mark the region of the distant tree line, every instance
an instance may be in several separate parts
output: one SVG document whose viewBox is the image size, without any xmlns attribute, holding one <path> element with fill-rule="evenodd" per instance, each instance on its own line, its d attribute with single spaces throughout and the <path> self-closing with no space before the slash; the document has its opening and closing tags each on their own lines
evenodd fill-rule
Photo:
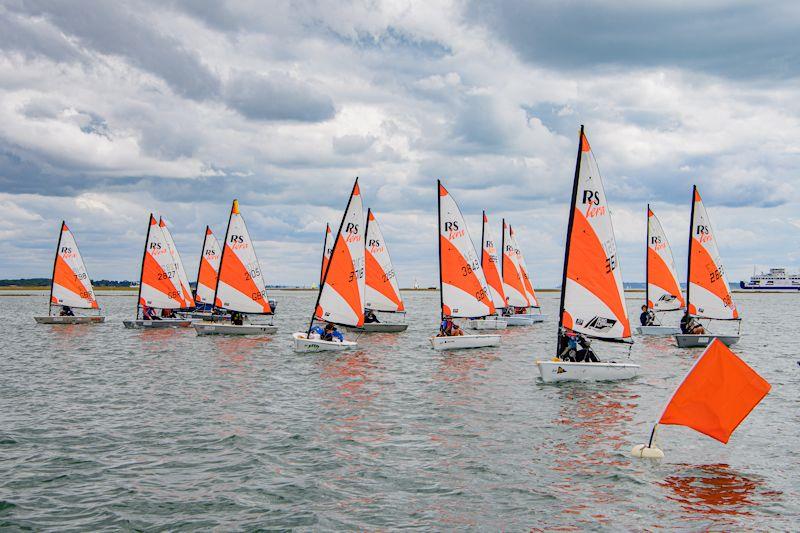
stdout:
<svg viewBox="0 0 800 533">
<path fill-rule="evenodd" d="M 4 279 L 0 280 L 0 287 L 16 286 L 37 287 L 49 287 L 51 283 L 51 278 L 21 278 L 19 279 Z M 120 281 L 108 280 L 102 279 L 104 280 L 92 280 L 92 285 L 96 287 L 129 287 L 132 282 L 126 280 Z"/>
</svg>

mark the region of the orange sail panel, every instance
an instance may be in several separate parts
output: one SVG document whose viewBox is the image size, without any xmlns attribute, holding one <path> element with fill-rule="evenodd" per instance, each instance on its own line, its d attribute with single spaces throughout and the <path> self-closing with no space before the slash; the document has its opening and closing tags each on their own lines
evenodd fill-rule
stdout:
<svg viewBox="0 0 800 533">
<path fill-rule="evenodd" d="M 518 250 L 511 234 L 511 227 L 503 219 L 502 264 L 502 274 L 504 286 L 504 291 L 507 305 L 515 307 L 530 307 L 530 302 L 528 299 L 518 260 Z"/>
<path fill-rule="evenodd" d="M 365 308 L 376 311 L 393 312 L 404 311 L 404 306 L 402 301 L 396 276 L 381 229 L 372 211 L 368 210 L 368 219 L 366 237 L 365 264 L 366 271 L 365 302 Z"/>
<path fill-rule="evenodd" d="M 768 393 L 772 386 L 767 382 L 718 339 L 714 339 L 697 361 L 672 396 L 657 423 L 668 425 L 680 425 L 692 428 L 723 443 L 727 443 L 732 433 L 757 405 Z"/>
<path fill-rule="evenodd" d="M 315 317 L 321 320 L 358 327 L 362 326 L 364 322 L 365 284 L 365 235 L 363 206 L 357 179 L 356 180 L 335 241 L 329 263 L 320 291 L 318 304 L 315 310 Z"/>
<path fill-rule="evenodd" d="M 151 213 L 150 223 L 143 261 L 140 291 L 140 305 L 145 305 L 150 307 L 175 309 L 180 308 L 184 305 L 184 299 L 173 281 L 177 274 L 177 268 L 162 231 L 156 220 Z"/>
<path fill-rule="evenodd" d="M 443 315 L 451 317 L 480 317 L 494 314 L 496 310 L 491 298 L 481 265 L 471 239 L 463 216 L 455 201 L 439 182 L 439 223 L 440 245 L 440 265 L 442 308 Z"/>
<path fill-rule="evenodd" d="M 498 252 L 498 242 L 484 211 L 483 217 L 482 244 L 481 266 L 484 271 L 491 298 L 495 308 L 505 308 L 506 302 L 502 279 L 500 273 L 500 258 Z"/>
<path fill-rule="evenodd" d="M 738 319 L 739 313 L 733 300 L 709 217 L 698 191 L 695 186 L 693 193 L 693 203 L 689 258 L 689 271 L 687 295 L 688 312 L 692 315 L 700 317 L 725 320 Z"/>
<path fill-rule="evenodd" d="M 215 301 L 215 306 L 233 311 L 256 314 L 271 314 L 272 310 L 268 300 L 265 282 L 262 270 L 255 251 L 253 243 L 239 209 L 238 200 L 234 200 L 226 233 L 224 248 L 220 262 Z"/>
<path fill-rule="evenodd" d="M 214 305 L 214 294 L 217 283 L 217 279 L 221 254 L 220 246 L 218 240 L 211 230 L 207 226 L 198 272 L 197 287 L 195 297 L 196 302 L 210 305 Z"/>
<path fill-rule="evenodd" d="M 323 251 L 321 268 L 320 275 L 320 285 L 324 278 L 326 270 L 328 266 L 333 247 L 334 242 L 333 241 L 331 229 L 329 224 L 326 224 L 326 230 Z"/>
<path fill-rule="evenodd" d="M 571 232 L 568 236 L 568 243 L 561 322 L 564 326 L 577 332 L 600 338 L 613 339 L 626 339 L 632 336 L 625 303 L 622 279 L 613 227 L 601 177 L 587 138 L 581 133 L 579 158 L 574 192 Z"/>
<path fill-rule="evenodd" d="M 648 307 L 656 311 L 669 311 L 683 308 L 685 304 L 680 288 L 673 256 L 670 245 L 662 226 L 652 210 L 648 208 L 648 228 L 647 271 L 646 275 Z"/>
<path fill-rule="evenodd" d="M 194 300 L 191 294 L 189 281 L 176 246 L 169 230 L 166 224 L 162 217 L 159 221 L 159 225 L 162 231 L 168 249 L 173 258 L 176 268 L 177 275 L 172 279 L 183 300 L 182 308 L 190 308 L 194 307 Z"/>
<path fill-rule="evenodd" d="M 64 222 L 62 222 L 59 244 L 56 256 L 52 280 L 51 303 L 55 305 L 64 305 L 77 308 L 97 309 L 98 306 L 88 274 L 73 235 Z"/>
</svg>

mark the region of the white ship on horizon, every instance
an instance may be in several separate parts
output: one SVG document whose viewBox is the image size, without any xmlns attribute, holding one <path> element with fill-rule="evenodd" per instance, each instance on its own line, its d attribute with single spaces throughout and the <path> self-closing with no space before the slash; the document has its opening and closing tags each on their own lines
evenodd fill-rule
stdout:
<svg viewBox="0 0 800 533">
<path fill-rule="evenodd" d="M 787 274 L 785 268 L 772 268 L 766 273 L 755 274 L 751 277 L 749 282 L 740 281 L 740 288 L 744 290 L 750 290 L 760 292 L 783 292 L 800 291 L 800 274 Z"/>
</svg>

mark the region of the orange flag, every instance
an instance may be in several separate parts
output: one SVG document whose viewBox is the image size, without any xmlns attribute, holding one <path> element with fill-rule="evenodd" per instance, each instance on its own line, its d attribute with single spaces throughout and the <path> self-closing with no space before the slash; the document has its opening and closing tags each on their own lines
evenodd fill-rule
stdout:
<svg viewBox="0 0 800 533">
<path fill-rule="evenodd" d="M 658 423 L 668 425 L 684 425 L 709 436 L 726 444 L 733 432 L 770 390 L 771 386 L 759 375 L 719 340 L 715 339 L 702 354 L 669 401 Z"/>
</svg>

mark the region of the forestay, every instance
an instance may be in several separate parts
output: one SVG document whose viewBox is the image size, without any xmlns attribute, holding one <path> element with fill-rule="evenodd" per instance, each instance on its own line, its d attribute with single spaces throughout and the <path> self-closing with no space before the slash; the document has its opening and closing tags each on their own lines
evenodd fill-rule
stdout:
<svg viewBox="0 0 800 533">
<path fill-rule="evenodd" d="M 176 246 L 169 230 L 166 225 L 164 220 L 160 217 L 159 224 L 161 229 L 170 254 L 171 254 L 176 268 L 176 275 L 172 280 L 183 300 L 182 308 L 190 308 L 194 307 L 193 298 L 191 294 L 190 285 L 186 273 Z"/>
<path fill-rule="evenodd" d="M 219 272 L 214 302 L 215 307 L 251 314 L 271 314 L 272 310 L 268 301 L 266 287 L 262 270 L 254 248 L 253 243 L 239 209 L 238 199 L 233 202 L 219 266 Z"/>
<path fill-rule="evenodd" d="M 54 264 L 51 292 L 51 304 L 77 308 L 94 309 L 99 309 L 86 268 L 73 235 L 63 220 Z"/>
<path fill-rule="evenodd" d="M 500 273 L 500 260 L 497 246 L 498 242 L 484 211 L 483 215 L 482 238 L 482 245 L 481 266 L 485 275 L 486 281 L 491 297 L 492 302 L 496 309 L 506 307 L 506 302 L 502 279 Z"/>
<path fill-rule="evenodd" d="M 449 317 L 480 317 L 494 314 L 496 310 L 492 302 L 481 265 L 468 231 L 466 223 L 454 199 L 439 182 L 439 247 L 442 314 Z"/>
<path fill-rule="evenodd" d="M 522 251 L 518 244 L 514 230 L 510 226 L 509 231 L 514 246 L 516 250 L 517 262 L 520 276 L 522 280 L 525 291 L 526 299 L 528 300 L 530 308 L 531 307 L 539 308 L 538 300 L 536 296 L 528 273 L 528 269 Z"/>
<path fill-rule="evenodd" d="M 365 281 L 365 235 L 363 206 L 357 178 L 332 248 L 330 259 L 320 290 L 318 302 L 315 312 L 315 317 L 321 320 L 350 326 L 361 327 L 364 321 Z"/>
<path fill-rule="evenodd" d="M 696 187 L 694 187 L 692 213 L 690 230 L 687 296 L 688 314 L 699 317 L 724 320 L 739 319 L 739 313 L 733 300 L 709 217 Z"/>
<path fill-rule="evenodd" d="M 198 270 L 197 285 L 195 300 L 198 303 L 214 305 L 214 294 L 217 282 L 221 252 L 219 243 L 211 229 L 207 226 Z"/>
<path fill-rule="evenodd" d="M 647 212 L 648 216 L 647 259 L 646 285 L 647 293 L 647 306 L 654 311 L 668 311 L 681 309 L 685 304 L 680 287 L 671 247 L 659 220 L 648 206 Z"/>
<path fill-rule="evenodd" d="M 581 129 L 567 241 L 560 324 L 565 328 L 597 338 L 620 340 L 630 338 L 631 332 L 624 297 L 622 278 L 611 217 L 598 167 L 587 139 Z"/>
<path fill-rule="evenodd" d="M 173 281 L 177 274 L 177 268 L 172 255 L 169 251 L 168 246 L 161 228 L 151 213 L 142 266 L 140 280 L 139 305 L 145 305 L 150 307 L 174 309 L 181 308 L 184 302 L 182 297 Z"/>
<path fill-rule="evenodd" d="M 522 276 L 518 259 L 518 250 L 511 234 L 511 227 L 503 219 L 502 262 L 502 273 L 505 295 L 508 306 L 528 308 L 530 305 Z"/>
<path fill-rule="evenodd" d="M 365 308 L 376 311 L 391 312 L 404 312 L 404 305 L 402 301 L 396 276 L 381 229 L 372 211 L 368 209 L 367 220 L 365 258 L 366 279 L 365 299 Z"/>
</svg>

